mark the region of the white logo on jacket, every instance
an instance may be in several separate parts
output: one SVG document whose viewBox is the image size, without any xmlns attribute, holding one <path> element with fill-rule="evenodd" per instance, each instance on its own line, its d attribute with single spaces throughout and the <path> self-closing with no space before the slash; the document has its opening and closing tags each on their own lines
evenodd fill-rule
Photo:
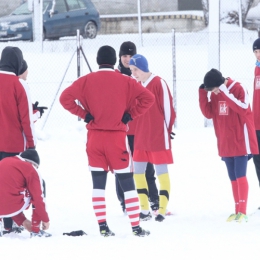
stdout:
<svg viewBox="0 0 260 260">
<path fill-rule="evenodd" d="M 255 81 L 255 88 L 256 90 L 260 89 L 260 76 L 256 76 Z"/>
<path fill-rule="evenodd" d="M 226 103 L 226 101 L 219 101 L 219 115 L 228 115 L 228 107 Z"/>
</svg>

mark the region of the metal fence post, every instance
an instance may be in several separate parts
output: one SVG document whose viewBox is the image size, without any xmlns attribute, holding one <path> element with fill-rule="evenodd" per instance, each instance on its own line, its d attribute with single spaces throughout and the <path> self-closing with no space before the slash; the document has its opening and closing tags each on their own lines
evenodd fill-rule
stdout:
<svg viewBox="0 0 260 260">
<path fill-rule="evenodd" d="M 81 73 L 79 72 L 81 71 L 80 66 L 80 32 L 78 28 L 77 30 L 77 35 L 76 39 L 77 45 L 77 77 L 79 78 Z"/>
<path fill-rule="evenodd" d="M 141 0 L 137 0 L 138 17 L 138 28 L 140 39 L 140 45 L 143 46 L 142 35 L 142 24 L 141 9 Z"/>
<path fill-rule="evenodd" d="M 76 39 L 77 43 L 77 77 L 79 78 L 81 75 L 80 58 L 80 51 L 81 47 L 80 36 L 80 31 L 81 30 L 77 29 L 77 35 Z M 82 118 L 78 117 L 78 121 L 81 121 L 81 119 Z M 79 103 L 81 102 L 77 101 L 79 105 L 81 104 Z"/>
<path fill-rule="evenodd" d="M 173 77 L 173 96 L 174 108 L 177 115 L 177 97 L 176 80 L 176 53 L 175 36 L 175 31 L 176 30 L 172 29 L 172 61 L 173 67 L 172 65 L 173 71 L 172 69 Z M 177 126 L 177 120 L 176 118 L 174 125 L 176 128 Z"/>
</svg>

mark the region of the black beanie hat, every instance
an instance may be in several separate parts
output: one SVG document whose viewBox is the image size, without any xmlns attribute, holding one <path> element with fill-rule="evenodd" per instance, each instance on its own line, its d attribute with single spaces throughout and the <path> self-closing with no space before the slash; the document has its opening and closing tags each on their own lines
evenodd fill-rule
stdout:
<svg viewBox="0 0 260 260">
<path fill-rule="evenodd" d="M 221 72 L 214 68 L 205 74 L 204 79 L 205 90 L 207 91 L 211 91 L 213 88 L 218 87 L 224 83 L 225 79 L 222 75 Z"/>
<path fill-rule="evenodd" d="M 126 41 L 128 42 L 123 42 L 120 47 L 119 56 L 120 57 L 124 55 L 130 55 L 132 56 L 136 54 L 136 47 L 134 43 L 130 41 Z"/>
<path fill-rule="evenodd" d="M 255 40 L 253 44 L 253 51 L 259 49 L 260 49 L 260 38 L 259 38 Z"/>
<path fill-rule="evenodd" d="M 28 66 L 26 61 L 24 60 L 23 59 L 22 66 L 20 71 L 20 75 L 21 75 L 27 70 Z"/>
<path fill-rule="evenodd" d="M 38 167 L 40 163 L 40 159 L 38 154 L 36 150 L 32 149 L 28 149 L 28 150 L 23 151 L 25 152 L 20 153 L 20 157 L 21 157 L 27 160 L 28 161 L 33 163 L 37 165 L 37 167 Z"/>
<path fill-rule="evenodd" d="M 11 72 L 15 73 L 16 76 L 19 76 L 22 65 L 23 60 L 23 56 L 22 52 L 18 47 L 6 46 L 2 51 L 1 55 L 0 66 L 0 70 Z"/>
<path fill-rule="evenodd" d="M 114 66 L 116 62 L 116 53 L 115 49 L 110 46 L 106 45 L 101 47 L 100 47 L 97 53 L 97 61 L 98 65 L 106 65 L 104 64 L 112 65 Z"/>
</svg>

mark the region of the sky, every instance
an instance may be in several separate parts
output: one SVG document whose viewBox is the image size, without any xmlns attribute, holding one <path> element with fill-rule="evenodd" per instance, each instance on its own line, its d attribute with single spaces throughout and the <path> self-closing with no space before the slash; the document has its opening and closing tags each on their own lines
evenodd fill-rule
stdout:
<svg viewBox="0 0 260 260">
<path fill-rule="evenodd" d="M 21 46 L 29 66 L 28 83 L 31 89 L 32 98 L 49 107 L 50 114 L 46 113 L 35 125 L 38 138 L 37 150 L 41 159 L 40 172 L 46 183 L 47 199 L 47 209 L 50 219 L 50 229 L 47 231 L 53 235 L 49 238 L 30 238 L 29 232 L 24 231 L 20 234 L 10 234 L 0 238 L 0 247 L 1 259 L 54 259 L 113 259 L 164 259 L 191 260 L 247 259 L 258 260 L 260 256 L 259 243 L 260 215 L 260 192 L 253 161 L 249 161 L 247 174 L 249 185 L 248 210 L 249 223 L 227 223 L 226 219 L 234 210 L 231 186 L 224 163 L 218 155 L 213 127 L 204 127 L 204 119 L 200 113 L 198 101 L 198 88 L 207 70 L 208 55 L 206 45 L 203 41 L 204 30 L 201 34 L 178 34 L 176 55 L 177 63 L 177 123 L 174 131 L 176 135 L 172 143 L 174 162 L 169 168 L 171 184 L 171 192 L 168 208 L 173 214 L 160 223 L 153 220 L 141 223 L 141 227 L 150 231 L 152 235 L 143 238 L 133 237 L 128 217 L 123 214 L 116 196 L 114 175 L 109 172 L 106 189 L 107 221 L 110 228 L 116 235 L 106 238 L 100 236 L 98 226 L 91 203 L 92 183 L 85 151 L 86 135 L 85 124 L 61 108 L 58 101 L 60 93 L 75 77 L 75 60 L 67 72 L 64 82 L 60 88 L 60 81 L 73 52 L 49 52 L 39 53 L 32 48 L 32 43 L 28 43 L 30 48 L 25 48 L 25 43 L 14 43 Z M 158 35 L 144 36 L 143 47 L 138 41 L 138 35 L 131 39 L 129 35 L 111 36 L 98 36 L 88 48 L 88 58 L 93 70 L 97 69 L 95 62 L 96 49 L 105 44 L 110 44 L 118 50 L 122 40 L 137 41 L 139 52 L 147 56 L 152 71 L 166 79 L 172 91 L 172 71 L 171 48 L 168 44 L 172 35 L 159 35 L 160 41 L 156 44 L 149 41 L 150 37 L 158 37 Z M 238 41 L 230 49 L 230 44 L 224 36 L 221 54 L 221 68 L 225 75 L 234 76 L 239 80 L 246 83 L 250 92 L 252 88 L 254 65 L 255 61 L 251 49 L 254 35 L 243 43 Z M 63 232 L 82 230 L 88 235 L 80 237 L 63 236 Z M 223 31 L 239 31 L 236 26 L 222 26 Z M 53 57 L 60 60 L 59 67 L 53 63 Z M 29 219 L 31 215 L 31 209 L 24 212 Z M 53 48 L 53 43 L 46 43 L 46 48 Z M 61 47 L 67 46 L 64 42 L 60 41 Z M 230 57 L 235 58 L 230 67 Z M 191 41 L 182 45 L 187 38 Z M 86 40 L 83 44 L 90 44 Z M 87 73 L 86 66 L 83 71 Z"/>
</svg>

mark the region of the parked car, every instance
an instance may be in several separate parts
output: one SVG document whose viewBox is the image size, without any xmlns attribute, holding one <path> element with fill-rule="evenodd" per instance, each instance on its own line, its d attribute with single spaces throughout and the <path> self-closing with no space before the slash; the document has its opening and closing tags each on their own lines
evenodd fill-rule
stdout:
<svg viewBox="0 0 260 260">
<path fill-rule="evenodd" d="M 100 29 L 100 16 L 93 3 L 89 0 L 43 0 L 43 39 L 58 39 L 65 36 L 75 36 L 78 28 L 82 37 L 92 39 L 96 37 L 97 33 Z M 26 2 L 10 13 L 12 14 L 0 18 L 0 41 L 25 40 L 33 40 L 33 13 L 29 11 L 27 2 Z"/>
<path fill-rule="evenodd" d="M 247 14 L 244 24 L 244 25 L 247 29 L 254 30 L 260 30 L 260 2 L 259 4 L 251 8 L 250 9 Z"/>
</svg>

